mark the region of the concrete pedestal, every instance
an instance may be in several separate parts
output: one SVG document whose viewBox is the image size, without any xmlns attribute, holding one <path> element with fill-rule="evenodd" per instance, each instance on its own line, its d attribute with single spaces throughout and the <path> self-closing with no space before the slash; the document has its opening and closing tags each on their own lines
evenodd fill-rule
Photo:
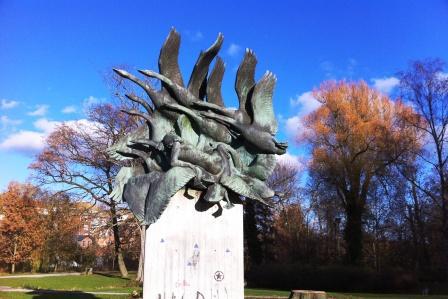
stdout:
<svg viewBox="0 0 448 299">
<path fill-rule="evenodd" d="M 244 281 L 243 232 L 243 207 L 239 204 L 232 208 L 219 210 L 216 205 L 205 211 L 196 210 L 199 192 L 189 190 L 189 194 L 193 196 L 193 199 L 189 199 L 184 196 L 184 190 L 180 190 L 171 200 L 167 208 L 157 222 L 148 227 L 146 234 L 143 299 L 244 299 Z"/>
</svg>

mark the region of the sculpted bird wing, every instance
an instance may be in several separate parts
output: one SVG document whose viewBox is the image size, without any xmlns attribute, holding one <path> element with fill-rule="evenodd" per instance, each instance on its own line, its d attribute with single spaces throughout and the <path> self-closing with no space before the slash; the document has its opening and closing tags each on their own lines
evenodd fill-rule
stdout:
<svg viewBox="0 0 448 299">
<path fill-rule="evenodd" d="M 263 203 L 267 205 L 267 204 L 262 198 L 252 191 L 252 189 L 241 176 L 237 175 L 222 177 L 220 183 L 238 194 L 251 199 L 256 200 Z"/>
<path fill-rule="evenodd" d="M 156 183 L 152 185 L 148 194 L 147 199 L 145 218 L 145 221 L 147 225 L 154 223 L 160 216 L 168 205 L 170 198 L 187 184 L 195 175 L 195 171 L 187 167 L 173 167 L 161 176 Z"/>
<path fill-rule="evenodd" d="M 221 92 L 221 86 L 224 73 L 225 67 L 223 60 L 219 57 L 217 57 L 214 67 L 208 79 L 207 86 L 207 102 L 217 105 L 224 108 L 224 104 Z"/>
<path fill-rule="evenodd" d="M 222 45 L 223 41 L 223 36 L 220 32 L 215 42 L 205 51 L 201 52 L 193 69 L 188 85 L 188 90 L 197 98 L 203 98 L 203 95 L 201 95 L 201 88 L 207 75 L 209 67 L 212 61 L 218 53 Z"/>
<path fill-rule="evenodd" d="M 193 128 L 193 126 L 190 121 L 190 120 L 186 115 L 182 114 L 178 119 L 174 127 L 175 127 L 176 133 L 180 136 L 183 141 L 188 143 L 191 145 L 195 146 L 197 145 L 199 140 L 199 136 Z"/>
<path fill-rule="evenodd" d="M 160 52 L 158 64 L 159 64 L 159 72 L 166 77 L 171 79 L 172 81 L 181 86 L 185 86 L 184 85 L 178 62 L 178 58 L 180 45 L 180 36 L 178 32 L 174 29 L 172 29 L 169 34 L 162 47 Z M 165 88 L 164 83 L 162 81 L 162 87 Z"/>
<path fill-rule="evenodd" d="M 271 154 L 257 154 L 254 159 L 246 169 L 246 174 L 252 177 L 254 177 L 264 181 L 271 175 L 277 163 L 277 160 L 275 155 Z"/>
<path fill-rule="evenodd" d="M 254 79 L 257 60 L 253 51 L 248 49 L 246 49 L 245 55 L 238 69 L 236 77 L 235 85 L 235 89 L 238 96 L 239 102 L 239 110 L 247 115 L 246 107 L 247 97 L 250 91 L 255 84 L 255 79 Z"/>
<path fill-rule="evenodd" d="M 136 176 L 130 178 L 124 187 L 123 194 L 123 201 L 127 202 L 130 209 L 135 216 L 140 222 L 144 222 L 145 218 L 144 214 L 145 212 L 145 208 L 147 195 L 149 191 L 154 184 L 161 177 L 161 172 L 152 172 L 147 174 Z"/>
<path fill-rule="evenodd" d="M 133 175 L 132 167 L 121 167 L 121 168 L 116 175 L 114 179 L 113 189 L 109 196 L 112 200 L 117 201 L 123 200 L 122 199 L 122 193 L 123 195 L 124 186 L 127 182 Z"/>
<path fill-rule="evenodd" d="M 250 101 L 253 115 L 253 119 L 252 124 L 269 133 L 274 134 L 277 132 L 277 123 L 274 112 L 272 98 L 273 100 L 273 92 L 276 81 L 276 77 L 270 72 L 266 72 L 260 81 L 255 85 Z"/>
<path fill-rule="evenodd" d="M 243 178 L 248 185 L 251 189 L 257 196 L 261 198 L 266 199 L 272 198 L 275 194 L 274 191 L 267 186 L 266 183 L 256 178 L 255 178 L 248 176 L 244 176 Z M 262 202 L 266 204 L 268 203 L 264 202 Z"/>
</svg>

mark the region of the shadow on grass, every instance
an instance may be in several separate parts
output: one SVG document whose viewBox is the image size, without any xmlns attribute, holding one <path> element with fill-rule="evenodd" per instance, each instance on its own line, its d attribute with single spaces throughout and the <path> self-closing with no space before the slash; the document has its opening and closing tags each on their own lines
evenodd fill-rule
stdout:
<svg viewBox="0 0 448 299">
<path fill-rule="evenodd" d="M 73 299 L 77 298 L 84 299 L 96 299 L 101 298 L 92 294 L 86 293 L 79 291 L 62 291 L 52 290 L 38 289 L 26 294 L 32 295 L 32 299 Z"/>
<path fill-rule="evenodd" d="M 114 278 L 118 278 L 126 280 L 130 280 L 130 278 L 126 278 L 120 277 L 122 276 L 118 273 L 99 272 L 93 272 L 93 274 L 107 277 Z"/>
</svg>

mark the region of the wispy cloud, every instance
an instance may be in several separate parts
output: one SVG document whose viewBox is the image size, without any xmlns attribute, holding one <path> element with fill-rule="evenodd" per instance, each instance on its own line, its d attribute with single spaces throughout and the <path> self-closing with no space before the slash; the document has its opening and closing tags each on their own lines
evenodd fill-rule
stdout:
<svg viewBox="0 0 448 299">
<path fill-rule="evenodd" d="M 3 109 L 10 109 L 15 107 L 19 105 L 19 102 L 14 100 L 2 99 L 0 104 L 0 108 Z"/>
<path fill-rule="evenodd" d="M 88 108 L 89 106 L 101 103 L 101 102 L 105 100 L 102 98 L 98 98 L 94 96 L 89 96 L 82 101 L 83 103 L 84 108 Z"/>
<path fill-rule="evenodd" d="M 241 52 L 242 48 L 242 47 L 234 43 L 231 43 L 228 49 L 227 50 L 227 54 L 232 57 L 237 55 Z"/>
<path fill-rule="evenodd" d="M 326 78 L 330 77 L 333 77 L 333 73 L 334 67 L 333 63 L 331 61 L 325 60 L 327 61 L 322 61 L 319 66 L 324 73 Z"/>
<path fill-rule="evenodd" d="M 344 62 L 337 64 L 329 60 L 325 60 L 320 63 L 319 67 L 323 72 L 326 79 L 348 79 L 353 78 L 356 74 L 358 67 L 358 61 L 353 58 L 347 58 Z"/>
<path fill-rule="evenodd" d="M 64 107 L 61 111 L 63 114 L 70 114 L 75 113 L 77 112 L 77 108 L 75 106 L 71 105 L 69 106 Z"/>
<path fill-rule="evenodd" d="M 373 87 L 382 92 L 387 94 L 391 92 L 399 83 L 399 79 L 395 77 L 391 76 L 393 77 L 375 78 L 370 79 L 373 83 Z"/>
<path fill-rule="evenodd" d="M 203 33 L 200 31 L 194 31 L 186 30 L 185 32 L 187 36 L 191 41 L 195 42 L 201 40 L 203 37 Z"/>
<path fill-rule="evenodd" d="M 28 115 L 33 116 L 44 116 L 48 111 L 49 106 L 47 105 L 38 105 L 36 109 L 27 113 Z"/>
<path fill-rule="evenodd" d="M 346 69 L 348 77 L 352 77 L 354 76 L 356 67 L 358 64 L 357 60 L 353 58 L 349 58 L 348 61 Z"/>
<path fill-rule="evenodd" d="M 22 120 L 16 119 L 11 119 L 7 116 L 6 115 L 2 115 L 1 117 L 0 115 L 0 124 L 1 124 L 3 129 L 9 126 L 13 126 L 18 125 L 22 123 Z"/>
</svg>

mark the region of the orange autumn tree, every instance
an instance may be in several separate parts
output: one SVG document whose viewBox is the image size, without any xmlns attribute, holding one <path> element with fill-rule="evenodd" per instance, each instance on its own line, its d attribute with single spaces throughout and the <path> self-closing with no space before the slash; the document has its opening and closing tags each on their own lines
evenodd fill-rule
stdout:
<svg viewBox="0 0 448 299">
<path fill-rule="evenodd" d="M 39 191 L 36 187 L 28 184 L 9 183 L 7 190 L 0 195 L 0 215 L 2 215 L 0 223 L 0 262 L 10 265 L 11 273 L 14 273 L 17 264 L 23 264 L 31 262 L 33 252 L 43 244 L 44 240 L 44 235 L 42 218 L 39 213 L 40 209 L 39 203 L 35 197 Z"/>
<path fill-rule="evenodd" d="M 41 270 L 46 271 L 51 270 L 55 272 L 59 269 L 66 270 L 65 266 L 72 264 L 77 253 L 78 247 L 76 238 L 80 230 L 81 224 L 81 219 L 80 214 L 82 212 L 75 202 L 71 201 L 67 195 L 62 193 L 57 193 L 53 194 L 46 192 L 40 200 L 40 204 L 43 210 L 43 217 L 42 225 L 45 236 L 45 241 L 39 249 L 37 253 L 40 263 Z"/>
<path fill-rule="evenodd" d="M 321 103 L 320 107 L 305 118 L 305 129 L 299 139 L 308 143 L 311 147 L 312 159 L 310 163 L 310 176 L 313 180 L 321 182 L 335 191 L 345 213 L 345 223 L 344 238 L 346 242 L 347 261 L 351 264 L 358 264 L 362 257 L 362 223 L 370 188 L 374 180 L 385 176 L 390 166 L 403 159 L 412 159 L 411 150 L 419 146 L 416 131 L 405 125 L 404 118 L 416 117 L 411 108 L 398 101 L 392 101 L 386 96 L 368 86 L 364 81 L 356 82 L 336 82 L 330 81 L 322 84 L 312 95 Z"/>
</svg>

